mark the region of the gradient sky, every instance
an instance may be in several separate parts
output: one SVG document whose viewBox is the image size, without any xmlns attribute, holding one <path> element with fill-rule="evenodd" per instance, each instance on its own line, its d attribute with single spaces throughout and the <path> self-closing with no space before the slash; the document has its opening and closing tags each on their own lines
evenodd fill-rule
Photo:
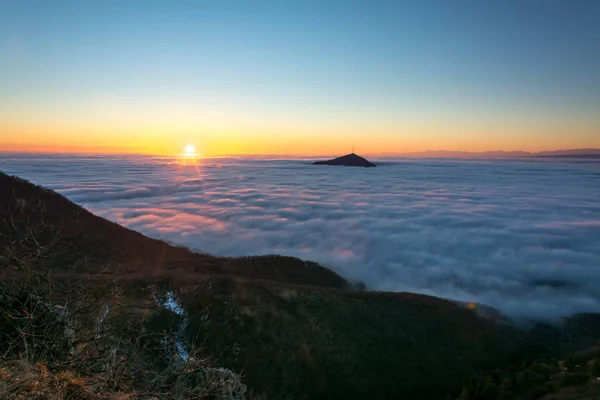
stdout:
<svg viewBox="0 0 600 400">
<path fill-rule="evenodd" d="M 479 0 L 391 1 L 314 0 L 114 1 L 54 1 L 0 0 L 0 150 L 22 151 L 129 152 L 177 153 L 189 142 L 206 154 L 332 154 L 348 152 L 353 145 L 364 154 L 428 150 L 543 150 L 600 146 L 600 0 L 483 1 Z"/>
</svg>

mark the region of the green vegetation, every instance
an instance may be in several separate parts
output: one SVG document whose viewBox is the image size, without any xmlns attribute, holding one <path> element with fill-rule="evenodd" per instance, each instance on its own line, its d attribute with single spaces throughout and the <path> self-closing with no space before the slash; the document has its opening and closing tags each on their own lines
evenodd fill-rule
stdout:
<svg viewBox="0 0 600 400">
<path fill-rule="evenodd" d="M 184 307 L 195 312 L 187 331 L 190 340 L 202 341 L 221 365 L 243 372 L 245 383 L 268 394 L 269 398 L 287 398 L 291 393 L 293 398 L 324 399 L 343 393 L 345 398 L 392 398 L 401 393 L 408 398 L 437 398 L 459 391 L 465 379 L 477 370 L 501 356 L 499 345 L 510 347 L 517 334 L 509 328 L 478 319 L 473 313 L 448 302 L 423 296 L 286 287 L 231 280 L 214 280 L 184 292 L 182 296 Z"/>
<path fill-rule="evenodd" d="M 565 399 L 574 397 L 583 400 L 600 398 L 600 356 L 600 351 L 594 356 L 588 353 L 568 353 L 563 360 L 550 359 L 546 361 L 535 361 L 518 368 L 512 368 L 503 372 L 497 371 L 480 380 L 472 380 L 463 390 L 460 397 L 461 400 L 477 400 L 522 399 Z"/>
</svg>

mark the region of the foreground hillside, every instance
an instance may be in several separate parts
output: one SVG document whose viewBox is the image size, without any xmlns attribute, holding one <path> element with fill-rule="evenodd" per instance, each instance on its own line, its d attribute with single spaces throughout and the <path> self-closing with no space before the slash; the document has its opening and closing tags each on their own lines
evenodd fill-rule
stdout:
<svg viewBox="0 0 600 400">
<path fill-rule="evenodd" d="M 179 280 L 186 282 L 197 280 L 213 274 L 228 274 L 250 279 L 273 279 L 284 282 L 343 288 L 347 284 L 339 275 L 314 263 L 306 263 L 292 257 L 255 257 L 248 259 L 231 259 L 219 258 L 204 254 L 194 253 L 185 248 L 172 246 L 164 242 L 155 240 L 94 215 L 55 192 L 32 184 L 24 180 L 4 174 L 0 172 L 0 200 L 3 216 L 7 218 L 12 215 L 17 221 L 26 218 L 35 223 L 42 221 L 50 228 L 59 231 L 59 238 L 63 248 L 69 248 L 68 257 L 52 267 L 60 268 L 67 264 L 72 266 L 74 260 L 84 257 L 95 265 L 101 265 L 106 269 L 103 273 L 117 276 L 126 274 L 129 278 Z"/>
<path fill-rule="evenodd" d="M 534 361 L 559 359 L 579 349 L 592 349 L 600 332 L 596 315 L 574 318 L 561 327 L 539 326 L 524 332 L 496 320 L 480 318 L 472 311 L 447 300 L 415 294 L 359 291 L 334 272 L 313 263 L 288 257 L 272 256 L 231 259 L 196 253 L 154 240 L 89 213 L 57 193 L 0 172 L 0 266 L 3 279 L 0 285 L 0 398 L 161 398 L 365 399 L 424 399 L 467 398 L 539 398 L 563 387 L 533 392 L 534 382 L 520 385 L 521 395 L 513 388 L 489 389 L 488 379 L 499 384 L 517 368 L 528 368 Z M 593 385 L 590 371 L 574 380 L 571 385 Z"/>
</svg>

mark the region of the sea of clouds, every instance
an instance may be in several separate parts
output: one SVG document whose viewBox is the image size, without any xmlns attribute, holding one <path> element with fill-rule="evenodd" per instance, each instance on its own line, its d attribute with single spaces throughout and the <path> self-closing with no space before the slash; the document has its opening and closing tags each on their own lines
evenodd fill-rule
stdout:
<svg viewBox="0 0 600 400">
<path fill-rule="evenodd" d="M 54 189 L 97 214 L 153 237 L 216 255 L 237 256 L 275 253 L 296 256 L 326 264 L 348 279 L 364 281 L 368 287 L 379 290 L 419 292 L 464 301 L 487 303 L 514 317 L 556 318 L 578 312 L 600 312 L 600 162 L 596 160 L 532 159 L 496 160 L 388 160 L 373 169 L 309 165 L 307 160 L 239 158 L 217 158 L 198 160 L 133 156 L 65 156 L 0 154 L 0 169 Z"/>
</svg>

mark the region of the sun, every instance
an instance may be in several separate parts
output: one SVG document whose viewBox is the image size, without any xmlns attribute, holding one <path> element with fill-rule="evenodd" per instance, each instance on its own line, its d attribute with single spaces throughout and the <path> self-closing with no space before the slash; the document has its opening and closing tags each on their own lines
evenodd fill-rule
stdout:
<svg viewBox="0 0 600 400">
<path fill-rule="evenodd" d="M 186 145 L 184 149 L 185 153 L 186 154 L 191 155 L 196 153 L 196 150 L 194 145 L 189 144 L 187 145 Z"/>
</svg>

